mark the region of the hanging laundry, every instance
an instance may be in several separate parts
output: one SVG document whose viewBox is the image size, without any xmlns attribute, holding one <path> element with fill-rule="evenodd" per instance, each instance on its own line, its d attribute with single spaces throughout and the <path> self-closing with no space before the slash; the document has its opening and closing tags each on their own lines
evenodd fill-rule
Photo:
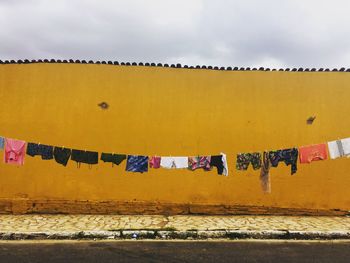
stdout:
<svg viewBox="0 0 350 263">
<path fill-rule="evenodd" d="M 151 157 L 149 162 L 150 166 L 150 168 L 160 168 L 161 157 L 156 156 L 152 156 L 154 157 Z"/>
<path fill-rule="evenodd" d="M 84 163 L 89 164 L 91 165 L 99 163 L 98 162 L 98 152 L 90 151 L 85 151 L 85 158 Z"/>
<path fill-rule="evenodd" d="M 27 143 L 27 148 L 26 152 L 28 156 L 29 155 L 33 157 L 33 156 L 38 155 L 39 155 L 39 149 L 38 144 L 31 143 Z"/>
<path fill-rule="evenodd" d="M 188 168 L 188 157 L 161 157 L 161 159 L 160 166 L 164 168 L 171 169 L 173 168 L 178 169 Z"/>
<path fill-rule="evenodd" d="M 76 161 L 78 165 L 79 167 L 81 162 L 82 163 L 84 161 L 84 157 L 85 151 L 82 150 L 72 149 L 71 156 L 71 160 Z"/>
<path fill-rule="evenodd" d="M 45 145 L 44 144 L 28 143 L 27 145 L 27 149 L 26 153 L 31 156 L 33 157 L 37 155 L 40 155 L 43 160 L 48 160 L 53 159 L 53 146 Z"/>
<path fill-rule="evenodd" d="M 269 153 L 265 151 L 263 154 L 262 159 L 262 163 L 260 175 L 260 181 L 262 189 L 265 193 L 270 193 L 271 191 L 270 176 L 269 172 L 271 164 L 270 161 L 269 157 Z"/>
<path fill-rule="evenodd" d="M 3 150 L 4 149 L 5 139 L 2 137 L 0 137 L 0 150 Z"/>
<path fill-rule="evenodd" d="M 147 172 L 148 170 L 148 156 L 141 156 L 133 155 L 129 155 L 128 154 L 127 159 L 126 171 L 133 172 L 141 172 L 139 173 Z"/>
<path fill-rule="evenodd" d="M 226 155 L 227 154 L 221 153 L 222 157 L 223 164 L 224 168 L 223 171 L 223 175 L 228 176 L 228 167 Z"/>
<path fill-rule="evenodd" d="M 261 167 L 261 153 L 257 152 L 253 153 L 243 153 L 237 154 L 237 158 L 236 167 L 237 170 L 247 170 L 248 167 L 250 163 L 251 163 L 254 170 L 260 169 Z"/>
<path fill-rule="evenodd" d="M 210 166 L 218 168 L 217 169 L 217 173 L 220 175 L 222 175 L 224 171 L 224 164 L 223 160 L 222 155 L 214 155 L 216 156 L 211 156 L 210 162 Z"/>
<path fill-rule="evenodd" d="M 90 165 L 97 164 L 98 162 L 98 153 L 96 152 L 90 151 L 86 151 L 73 149 L 71 153 L 71 160 L 76 161 L 79 168 L 81 163 L 85 163 Z"/>
<path fill-rule="evenodd" d="M 209 171 L 211 168 L 210 164 L 211 158 L 210 156 L 196 156 L 194 157 L 188 157 L 188 166 L 190 170 L 195 170 L 201 168 L 202 168 L 207 171 Z"/>
<path fill-rule="evenodd" d="M 329 154 L 331 159 L 335 159 L 341 157 L 346 157 L 344 156 L 350 157 L 350 138 L 347 138 L 339 140 L 328 142 L 328 144 Z"/>
<path fill-rule="evenodd" d="M 24 164 L 25 146 L 25 141 L 18 140 L 7 138 L 5 140 L 5 147 L 4 162 L 7 163 L 11 164 L 22 165 Z"/>
<path fill-rule="evenodd" d="M 120 154 L 105 153 L 101 153 L 101 157 L 100 159 L 105 162 L 111 162 L 113 167 L 113 164 L 120 165 L 122 161 L 126 159 L 126 155 Z"/>
<path fill-rule="evenodd" d="M 54 149 L 53 154 L 56 162 L 65 166 L 66 166 L 71 155 L 72 150 L 68 148 L 58 147 L 54 147 Z"/>
<path fill-rule="evenodd" d="M 292 148 L 290 149 L 286 149 L 273 151 L 269 151 L 269 158 L 272 167 L 277 167 L 279 162 L 283 162 L 282 161 L 288 166 L 289 165 L 291 165 L 291 174 L 294 174 L 297 170 L 298 148 Z"/>
<path fill-rule="evenodd" d="M 299 155 L 300 163 L 311 163 L 312 161 L 325 160 L 328 158 L 327 150 L 327 146 L 324 142 L 323 144 L 319 144 L 306 146 L 299 147 Z"/>
<path fill-rule="evenodd" d="M 227 176 L 228 174 L 228 170 L 227 163 L 226 154 L 222 153 L 219 153 L 222 155 L 219 155 L 211 156 L 210 162 L 210 166 L 212 167 L 216 167 L 217 168 L 217 172 L 219 175 L 223 175 Z"/>
</svg>

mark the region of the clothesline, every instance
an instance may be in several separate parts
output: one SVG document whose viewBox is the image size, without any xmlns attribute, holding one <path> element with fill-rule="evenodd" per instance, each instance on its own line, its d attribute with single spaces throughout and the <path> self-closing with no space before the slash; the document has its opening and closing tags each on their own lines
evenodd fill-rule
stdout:
<svg viewBox="0 0 350 263">
<path fill-rule="evenodd" d="M 251 163 L 253 170 L 260 170 L 260 178 L 263 190 L 270 193 L 270 167 L 277 167 L 280 162 L 284 162 L 287 166 L 291 165 L 291 174 L 296 173 L 298 159 L 301 164 L 316 161 L 328 159 L 328 151 L 331 159 L 335 159 L 341 157 L 350 156 L 350 138 L 342 139 L 323 143 L 278 150 L 260 152 L 242 153 L 238 153 L 236 159 L 236 170 L 246 171 Z M 114 164 L 119 165 L 126 159 L 126 171 L 131 172 L 147 172 L 148 168 L 185 169 L 195 170 L 200 168 L 209 171 L 216 166 L 218 174 L 228 175 L 228 170 L 226 154 L 222 153 L 218 155 L 198 156 L 156 156 L 134 155 L 108 153 L 102 152 L 100 156 L 100 160 Z M 90 166 L 98 163 L 99 159 L 99 154 L 95 151 L 80 150 L 37 143 L 26 142 L 22 140 L 0 137 L 0 148 L 5 149 L 4 160 L 5 163 L 23 165 L 25 154 L 33 157 L 39 155 L 44 160 L 49 160 L 54 159 L 58 163 L 66 166 L 69 160 L 75 161 L 79 168 L 81 163 L 85 163 Z"/>
<path fill-rule="evenodd" d="M 347 138 L 343 139 L 339 139 L 332 141 L 328 142 L 328 147 L 334 148 L 335 146 L 336 145 L 341 148 L 343 143 L 344 144 L 346 149 L 350 146 L 350 138 Z M 53 147 L 65 149 L 73 149 L 72 147 L 58 146 L 53 146 L 45 144 L 41 144 L 39 141 L 38 145 Z M 4 139 L 5 137 L 0 136 L 0 148 L 4 148 Z M 266 150 L 264 151 L 257 151 L 253 153 L 271 152 L 275 152 Z M 331 159 L 336 159 L 332 156 L 335 154 L 338 155 L 333 150 L 331 155 Z M 124 154 L 119 153 L 118 155 L 121 155 L 130 156 L 135 154 L 128 154 L 122 153 Z M 90 152 L 98 152 L 96 151 L 85 150 L 87 149 L 83 150 L 79 150 L 81 151 Z M 346 153 L 341 149 L 337 151 L 343 152 L 343 155 L 349 155 Z M 211 156 L 209 155 L 202 155 L 199 154 L 195 155 L 191 155 L 194 156 Z M 16 139 L 12 140 L 22 141 L 24 140 Z M 241 155 L 242 154 L 238 152 L 237 157 Z M 172 155 L 167 155 L 168 157 L 172 157 Z M 306 146 L 302 146 L 298 148 L 301 148 Z M 320 144 L 313 144 L 316 145 L 322 145 Z M 114 155 L 114 152 L 110 153 Z M 27 143 L 30 144 L 35 144 L 33 143 Z M 340 156 L 335 156 L 336 158 Z M 293 147 L 296 148 L 297 150 L 297 147 Z M 292 149 L 294 148 L 289 148 Z M 280 150 L 275 150 L 278 151 Z M 144 156 L 146 155 L 141 155 Z M 159 155 L 154 155 L 157 156 Z"/>
<path fill-rule="evenodd" d="M 188 168 L 193 170 L 200 168 L 207 170 L 211 170 L 211 167 L 216 167 L 218 170 L 218 174 L 228 175 L 228 168 L 225 154 L 205 156 L 184 157 L 180 156 L 168 156 L 160 157 L 156 156 L 132 155 L 108 153 L 102 152 L 100 156 L 100 160 L 114 164 L 119 165 L 123 160 L 127 159 L 127 164 L 126 171 L 135 172 L 148 172 L 148 162 L 151 168 L 164 168 L 173 169 L 171 168 L 181 169 Z M 79 168 L 81 163 L 85 163 L 89 165 L 97 164 L 99 160 L 99 156 L 98 152 L 92 151 L 80 150 L 43 144 L 27 142 L 21 140 L 1 137 L 3 149 L 5 144 L 5 162 L 20 165 L 24 165 L 24 155 L 26 154 L 33 157 L 39 154 L 43 160 L 48 160 L 55 159 L 56 162 L 65 166 L 67 165 L 69 159 L 77 162 Z M 223 160 L 221 161 L 217 160 L 219 156 Z M 8 145 L 8 152 L 6 149 Z"/>
<path fill-rule="evenodd" d="M 147 156 L 145 155 L 152 156 L 170 156 L 168 157 L 177 156 L 191 156 L 189 155 L 184 154 L 180 155 L 174 155 L 170 154 L 166 155 L 160 155 L 156 153 L 150 155 L 150 154 L 143 153 L 139 153 L 139 155 Z M 54 144 L 48 143 L 37 142 L 37 144 L 47 145 L 55 147 L 58 147 L 70 149 L 75 149 L 75 147 L 68 147 L 64 145 L 58 145 L 54 146 Z M 104 151 L 102 152 L 107 152 L 115 154 L 122 154 L 127 156 L 130 155 L 134 155 L 133 153 L 119 152 L 108 151 Z M 201 152 L 202 153 L 199 153 L 191 155 L 192 156 L 209 156 L 212 154 L 209 154 Z M 100 152 L 102 151 L 87 149 L 88 148 L 77 147 L 81 149 L 81 150 L 88 151 L 96 152 Z M 11 136 L 12 139 L 25 141 L 27 144 L 28 140 L 24 139 L 20 139 L 12 137 Z M 11 137 L 2 136 L 0 136 L 0 138 L 9 138 Z"/>
<path fill-rule="evenodd" d="M 165 155 L 151 154 L 146 154 L 142 153 L 141 155 L 140 153 L 137 155 L 148 156 L 170 156 L 168 157 L 177 156 L 209 156 L 212 154 L 205 154 L 201 153 L 190 155 L 173 155 L 171 154 Z M 265 149 L 264 150 L 260 150 L 250 151 L 248 152 L 258 152 L 262 153 L 265 152 L 274 151 L 278 149 L 285 149 L 298 148 L 303 146 L 298 146 L 300 147 L 293 145 L 295 146 L 283 148 L 274 147 L 274 150 L 267 150 L 269 149 L 265 147 Z M 58 147 L 70 149 L 74 149 L 74 147 L 67 147 L 63 145 L 61 146 L 57 145 L 52 147 Z M 335 140 L 332 141 L 334 142 L 339 141 L 343 141 L 347 139 L 350 139 L 350 137 L 345 139 L 339 139 L 339 137 Z M 122 153 L 118 152 L 118 154 L 127 155 L 125 156 L 131 155 L 135 155 L 132 153 Z M 93 150 L 88 150 L 85 148 L 84 147 L 84 151 L 99 152 L 101 151 Z M 54 144 L 48 144 L 39 142 L 36 144 L 48 145 L 50 146 Z M 13 139 L 17 140 L 21 140 L 27 142 L 27 140 L 20 139 L 11 137 Z M 1 139 L 2 138 L 8 138 L 10 137 L 0 136 L 0 141 Z M 109 151 L 109 153 L 115 154 L 117 152 Z M 317 143 L 315 144 L 310 144 L 313 145 L 318 145 Z M 0 142 L 0 149 L 1 147 L 1 140 Z M 243 152 L 239 151 L 238 154 Z"/>
</svg>

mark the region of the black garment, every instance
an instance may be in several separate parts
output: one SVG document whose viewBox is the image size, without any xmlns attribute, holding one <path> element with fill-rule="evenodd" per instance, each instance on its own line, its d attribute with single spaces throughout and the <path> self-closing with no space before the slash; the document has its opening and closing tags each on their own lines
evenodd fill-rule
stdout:
<svg viewBox="0 0 350 263">
<path fill-rule="evenodd" d="M 79 150 L 73 149 L 71 155 L 71 160 L 76 161 L 77 163 L 96 164 L 98 163 L 98 153 L 96 152 Z"/>
<path fill-rule="evenodd" d="M 36 155 L 41 155 L 42 159 L 44 160 L 48 160 L 53 159 L 53 146 L 46 145 L 33 143 L 28 143 L 27 145 L 27 149 L 26 153 L 31 156 L 33 157 Z"/>
<path fill-rule="evenodd" d="M 85 151 L 81 150 L 72 149 L 71 156 L 71 160 L 76 161 L 78 163 L 79 163 L 83 162 L 84 158 Z"/>
<path fill-rule="evenodd" d="M 38 144 L 32 143 L 27 143 L 27 145 L 26 154 L 31 156 L 34 157 L 35 155 L 39 155 L 39 149 Z"/>
<path fill-rule="evenodd" d="M 54 157 L 57 163 L 61 164 L 65 166 L 66 166 L 71 155 L 71 149 L 60 147 L 55 147 L 54 150 L 53 155 L 54 153 Z"/>
<path fill-rule="evenodd" d="M 97 164 L 98 162 L 98 152 L 87 151 L 86 150 L 85 155 L 84 163 L 91 164 Z"/>
<path fill-rule="evenodd" d="M 217 169 L 217 173 L 220 175 L 224 174 L 223 173 L 224 168 L 224 164 L 222 159 L 222 155 L 217 155 L 215 156 L 211 156 L 210 166 L 215 166 Z"/>
<path fill-rule="evenodd" d="M 103 153 L 102 154 L 100 159 L 105 162 L 111 162 L 113 164 L 119 165 L 122 161 L 126 159 L 126 155 L 119 154 Z"/>
<path fill-rule="evenodd" d="M 272 167 L 277 167 L 279 162 L 284 162 L 287 166 L 290 165 L 291 165 L 291 174 L 293 175 L 297 170 L 298 150 L 297 148 L 290 148 L 292 149 L 287 149 L 274 151 L 270 151 L 269 154 L 269 159 L 271 163 Z"/>
</svg>

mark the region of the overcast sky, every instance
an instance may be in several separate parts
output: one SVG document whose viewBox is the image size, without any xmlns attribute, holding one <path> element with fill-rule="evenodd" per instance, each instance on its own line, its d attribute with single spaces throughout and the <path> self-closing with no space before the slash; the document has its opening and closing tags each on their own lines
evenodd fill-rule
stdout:
<svg viewBox="0 0 350 263">
<path fill-rule="evenodd" d="M 147 62 L 178 63 L 190 65 L 288 67 L 350 67 L 350 0 L 178 0 L 0 0 L 0 59 L 36 59 L 40 58 L 102 60 L 133 62 Z"/>
</svg>

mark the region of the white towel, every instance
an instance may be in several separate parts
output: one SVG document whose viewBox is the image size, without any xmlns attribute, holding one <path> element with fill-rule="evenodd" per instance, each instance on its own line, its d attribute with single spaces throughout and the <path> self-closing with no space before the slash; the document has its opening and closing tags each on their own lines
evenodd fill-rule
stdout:
<svg viewBox="0 0 350 263">
<path fill-rule="evenodd" d="M 178 169 L 188 168 L 188 157 L 161 157 L 161 159 L 160 166 L 164 168 L 171 169 L 173 168 Z"/>
<path fill-rule="evenodd" d="M 222 155 L 222 159 L 224 168 L 223 171 L 223 175 L 228 176 L 228 168 L 226 154 L 224 153 L 219 153 Z"/>
<path fill-rule="evenodd" d="M 338 157 L 350 156 L 350 138 L 346 138 L 344 139 L 328 142 L 328 147 L 330 155 L 330 158 L 333 159 L 340 158 Z"/>
</svg>

